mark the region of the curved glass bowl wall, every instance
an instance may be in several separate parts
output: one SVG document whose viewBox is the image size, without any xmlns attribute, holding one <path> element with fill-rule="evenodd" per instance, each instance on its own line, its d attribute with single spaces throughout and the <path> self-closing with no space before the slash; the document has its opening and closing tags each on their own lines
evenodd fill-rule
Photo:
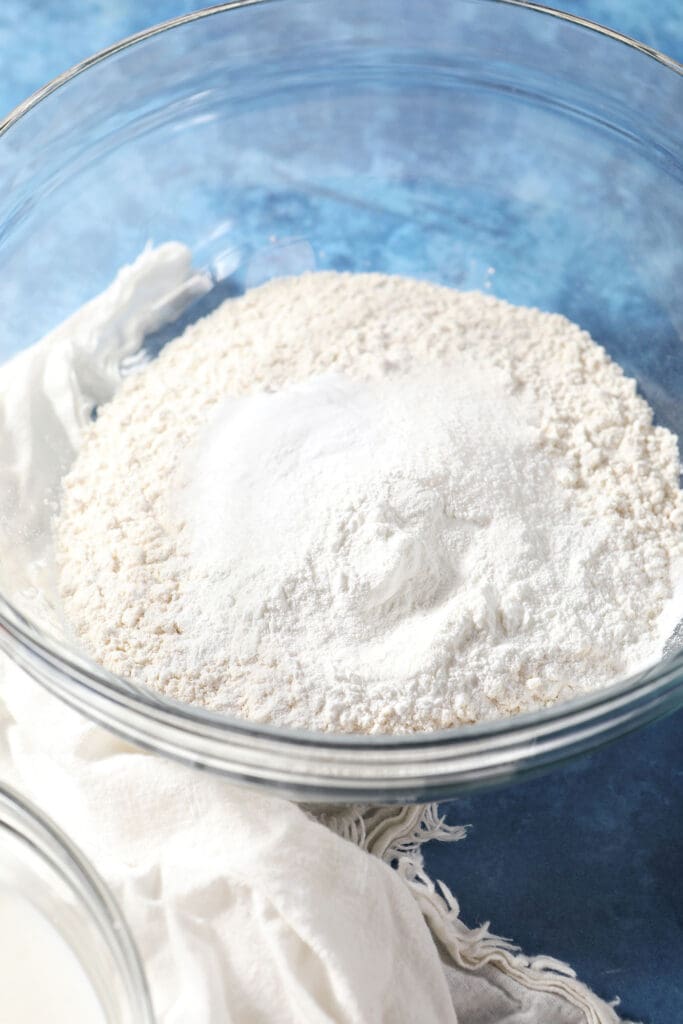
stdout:
<svg viewBox="0 0 683 1024">
<path fill-rule="evenodd" d="M 0 884 L 15 892 L 48 921 L 51 927 L 73 953 L 81 966 L 101 1009 L 101 1019 L 109 1024 L 153 1024 L 153 1015 L 143 968 L 128 929 L 111 895 L 93 869 L 63 833 L 34 806 L 9 787 L 0 784 Z M 6 934 L 0 941 L 12 941 Z"/>
<path fill-rule="evenodd" d="M 191 248 L 196 266 L 211 272 L 214 289 L 184 320 L 273 276 L 319 268 L 409 274 L 460 288 L 481 288 L 511 301 L 562 313 L 586 327 L 638 382 L 662 423 L 683 434 L 682 148 L 679 129 L 683 90 L 680 66 L 610 33 L 522 4 L 481 0 L 426 0 L 425 4 L 324 0 L 226 5 L 155 29 L 100 55 L 43 90 L 12 115 L 0 135 L 0 295 L 2 306 L 0 362 L 32 343 L 108 284 L 120 266 L 133 260 L 149 242 L 181 241 Z M 303 799 L 417 800 L 511 778 L 567 759 L 683 703 L 683 656 L 673 656 L 639 677 L 538 714 L 442 734 L 408 737 L 334 737 L 259 727 L 165 701 L 101 670 L 21 604 L 21 567 L 0 573 L 0 644 L 35 677 L 77 709 L 147 748 Z M 154 351 L 174 333 L 171 329 L 149 340 Z M 2 538 L 20 552 L 20 535 Z"/>
</svg>

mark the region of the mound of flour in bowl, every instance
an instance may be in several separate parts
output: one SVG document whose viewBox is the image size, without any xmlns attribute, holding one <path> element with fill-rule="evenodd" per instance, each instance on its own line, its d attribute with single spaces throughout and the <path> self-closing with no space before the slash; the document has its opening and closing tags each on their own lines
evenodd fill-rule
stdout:
<svg viewBox="0 0 683 1024">
<path fill-rule="evenodd" d="M 65 483 L 56 532 L 62 601 L 71 626 L 91 655 L 112 670 L 178 698 L 260 721 L 329 731 L 400 732 L 431 730 L 532 709 L 608 683 L 661 655 L 660 615 L 672 593 L 673 564 L 680 556 L 683 513 L 676 438 L 652 422 L 652 412 L 630 381 L 586 333 L 560 316 L 512 306 L 497 299 L 401 278 L 324 272 L 277 280 L 229 301 L 166 347 L 157 361 L 127 379 L 90 428 Z"/>
</svg>

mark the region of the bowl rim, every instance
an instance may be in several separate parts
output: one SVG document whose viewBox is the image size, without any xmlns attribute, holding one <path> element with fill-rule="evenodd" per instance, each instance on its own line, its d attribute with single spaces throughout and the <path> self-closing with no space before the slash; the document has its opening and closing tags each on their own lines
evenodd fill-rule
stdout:
<svg viewBox="0 0 683 1024">
<path fill-rule="evenodd" d="M 111 891 L 95 868 L 83 853 L 46 813 L 13 786 L 0 780 L 0 830 L 5 829 L 27 847 L 31 856 L 39 859 L 70 889 L 84 913 L 94 924 L 100 937 L 114 957 L 124 983 L 131 1019 L 142 1024 L 155 1024 L 148 984 L 141 957 L 129 927 Z"/>
<path fill-rule="evenodd" d="M 232 10 L 254 6 L 262 6 L 275 0 L 229 0 L 209 7 L 205 7 L 171 18 L 125 37 L 98 51 L 55 76 L 14 107 L 0 122 L 0 137 L 41 101 L 71 80 L 89 69 L 121 51 L 171 29 Z M 562 21 L 577 25 L 633 48 L 678 74 L 683 76 L 683 64 L 659 50 L 612 28 L 574 14 L 528 0 L 478 0 L 493 5 L 523 8 Z"/>
<path fill-rule="evenodd" d="M 247 785 L 270 785 L 285 795 L 336 800 L 374 797 L 389 800 L 438 796 L 536 772 L 595 747 L 683 705 L 683 650 L 613 684 L 533 712 L 427 733 L 362 735 L 327 733 L 262 724 L 175 701 L 114 674 L 62 641 L 47 635 L 0 593 L 0 649 L 58 697 L 100 724 L 148 750 L 218 771 Z M 101 50 L 58 75 L 13 109 L 0 124 L 0 139 L 35 106 L 77 76 L 127 48 L 178 27 L 233 10 L 264 5 L 274 0 L 232 0 L 166 20 L 125 38 Z M 494 5 L 519 8 L 582 27 L 635 50 L 681 76 L 683 64 L 645 44 L 587 19 L 525 0 L 477 0 Z M 231 741 L 238 761 L 227 762 L 216 747 Z"/>
<path fill-rule="evenodd" d="M 328 733 L 256 722 L 178 701 L 112 672 L 60 639 L 46 635 L 18 610 L 0 592 L 0 649 L 12 657 L 16 649 L 6 639 L 13 639 L 50 668 L 67 668 L 71 680 L 118 706 L 124 714 L 138 712 L 141 704 L 161 721 L 182 719 L 187 726 L 191 723 L 250 738 L 267 737 L 286 744 L 322 747 L 340 751 L 408 750 L 466 742 L 483 738 L 523 736 L 530 727 L 535 730 L 543 724 L 568 724 L 573 718 L 598 709 L 608 711 L 622 706 L 625 700 L 639 698 L 647 687 L 660 682 L 659 668 L 664 678 L 683 670 L 683 649 L 624 679 L 541 709 L 512 716 L 423 733 L 385 734 Z M 681 700 L 683 704 L 683 675 L 681 679 Z"/>
</svg>

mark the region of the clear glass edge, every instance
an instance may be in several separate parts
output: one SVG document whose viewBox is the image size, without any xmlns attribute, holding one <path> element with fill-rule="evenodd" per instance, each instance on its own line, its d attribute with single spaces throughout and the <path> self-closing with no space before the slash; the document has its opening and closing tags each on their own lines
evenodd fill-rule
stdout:
<svg viewBox="0 0 683 1024">
<path fill-rule="evenodd" d="M 79 653 L 77 661 L 69 647 L 53 639 L 46 643 L 38 631 L 0 596 L 0 647 L 11 656 L 23 649 L 29 657 L 38 658 L 43 672 L 68 671 L 65 680 L 72 686 L 71 701 L 96 711 L 98 704 L 116 709 L 120 716 L 150 718 L 163 727 L 210 742 L 232 740 L 260 743 L 262 751 L 284 749 L 290 755 L 297 751 L 303 755 L 325 751 L 341 756 L 347 751 L 351 764 L 358 753 L 384 755 L 388 760 L 404 758 L 412 751 L 423 757 L 429 750 L 470 752 L 473 746 L 482 747 L 485 741 L 497 740 L 500 748 L 531 740 L 536 743 L 558 731 L 581 725 L 598 714 L 604 715 L 634 707 L 648 697 L 654 699 L 660 687 L 668 693 L 678 694 L 678 703 L 683 704 L 683 650 L 626 679 L 535 712 L 429 733 L 390 735 L 329 734 L 254 723 L 198 707 L 173 702 L 118 677 Z M 127 722 L 123 721 L 123 734 L 130 735 Z"/>
<path fill-rule="evenodd" d="M 108 888 L 93 867 L 65 834 L 34 804 L 11 786 L 0 781 L 0 824 L 5 824 L 23 840 L 62 878 L 84 907 L 113 954 L 122 972 L 133 1020 L 142 1024 L 154 1024 L 154 1016 L 144 969 L 128 926 Z"/>
<path fill-rule="evenodd" d="M 9 112 L 0 123 L 0 137 L 40 102 L 70 81 L 93 66 L 130 47 L 171 29 L 232 10 L 278 2 L 286 2 L 286 0 L 231 0 L 209 7 L 202 8 L 157 24 L 120 40 L 67 69 L 34 92 Z M 662 52 L 616 30 L 573 14 L 526 0 L 478 0 L 493 5 L 522 8 L 585 28 L 634 49 L 678 74 L 683 76 L 683 65 Z"/>
</svg>

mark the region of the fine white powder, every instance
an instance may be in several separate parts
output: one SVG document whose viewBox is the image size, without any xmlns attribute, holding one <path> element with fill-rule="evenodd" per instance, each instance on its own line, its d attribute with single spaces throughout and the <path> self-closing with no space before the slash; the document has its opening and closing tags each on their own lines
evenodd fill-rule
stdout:
<svg viewBox="0 0 683 1024">
<path fill-rule="evenodd" d="M 484 296 L 387 276 L 319 273 L 278 280 L 227 302 L 172 343 L 153 364 L 128 379 L 89 429 L 65 485 L 57 532 L 61 592 L 67 617 L 84 646 L 108 668 L 178 698 L 260 721 L 329 731 L 408 732 L 446 727 L 536 708 L 608 683 L 661 656 L 660 616 L 672 592 L 672 568 L 681 554 L 683 511 L 676 439 L 652 422 L 652 412 L 628 378 L 584 332 L 565 319 Z"/>
</svg>

